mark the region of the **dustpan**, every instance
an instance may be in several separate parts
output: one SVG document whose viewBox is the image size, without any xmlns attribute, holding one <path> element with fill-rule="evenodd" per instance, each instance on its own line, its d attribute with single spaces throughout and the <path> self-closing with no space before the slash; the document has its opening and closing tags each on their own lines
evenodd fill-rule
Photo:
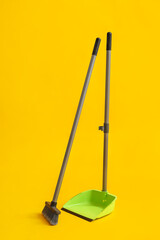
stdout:
<svg viewBox="0 0 160 240">
<path fill-rule="evenodd" d="M 99 131 L 100 130 L 104 132 L 104 149 L 103 170 L 103 189 L 102 191 L 96 190 L 89 190 L 81 193 L 75 196 L 71 199 L 63 206 L 62 210 L 63 210 L 72 214 L 83 218 L 90 221 L 103 217 L 109 214 L 114 210 L 115 204 L 116 196 L 109 193 L 108 194 L 107 187 L 107 173 L 108 151 L 108 144 L 109 122 L 109 104 L 110 82 L 110 74 L 111 52 L 111 36 L 112 36 L 110 32 L 108 32 L 107 35 L 107 49 L 106 70 L 106 78 L 105 99 L 105 112 L 104 125 L 99 127 Z"/>
<path fill-rule="evenodd" d="M 95 220 L 95 219 L 103 217 L 109 214 L 113 211 L 115 204 L 116 196 L 115 196 L 104 191 L 94 190 L 88 190 L 77 195 L 71 199 L 63 206 L 62 210 L 63 210 L 72 214 L 80 217 L 85 219 L 89 221 Z"/>
</svg>

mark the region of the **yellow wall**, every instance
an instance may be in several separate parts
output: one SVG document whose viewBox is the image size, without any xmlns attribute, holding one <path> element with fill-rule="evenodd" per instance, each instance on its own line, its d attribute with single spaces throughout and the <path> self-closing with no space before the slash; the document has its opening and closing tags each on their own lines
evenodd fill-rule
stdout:
<svg viewBox="0 0 160 240">
<path fill-rule="evenodd" d="M 160 75 L 159 61 L 160 53 L 159 12 L 160 6 L 159 1 L 132 1 L 123 0 L 119 1 L 92 0 L 71 1 L 1 0 L 0 6 L 0 171 L 0 239 L 6 239 L 99 239 L 103 238 L 114 239 L 159 239 L 159 231 L 160 195 L 159 191 L 160 179 L 160 143 L 159 139 L 160 131 Z M 41 215 L 45 200 L 51 200 L 63 158 L 69 135 L 96 36 L 102 39 L 73 146 L 58 203 L 59 210 L 66 201 L 79 192 L 90 189 L 101 189 L 102 177 L 103 143 L 103 134 L 97 130 L 99 125 L 103 124 L 104 111 L 105 54 L 106 31 L 113 31 L 113 45 L 111 71 L 110 116 L 109 161 L 108 186 L 109 191 L 118 197 L 115 210 L 111 215 L 100 220 L 90 223 L 66 213 L 62 212 L 57 227 L 49 227 Z"/>
</svg>

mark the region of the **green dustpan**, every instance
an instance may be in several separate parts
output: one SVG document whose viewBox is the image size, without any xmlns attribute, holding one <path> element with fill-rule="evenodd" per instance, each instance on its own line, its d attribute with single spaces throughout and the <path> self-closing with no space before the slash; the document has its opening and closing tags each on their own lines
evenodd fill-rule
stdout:
<svg viewBox="0 0 160 240">
<path fill-rule="evenodd" d="M 89 221 L 95 220 L 95 219 L 103 217 L 109 214 L 113 211 L 115 204 L 116 196 L 115 196 L 104 191 L 94 190 L 89 190 L 84 192 L 83 192 L 75 196 L 71 199 L 63 206 L 62 210 L 73 214 L 83 218 Z"/>
<path fill-rule="evenodd" d="M 109 100 L 110 78 L 110 73 L 111 51 L 111 33 L 107 33 L 107 54 L 106 75 L 106 80 L 105 101 L 105 118 L 104 125 L 99 127 L 99 130 L 102 130 L 104 133 L 104 150 L 103 171 L 103 191 L 93 190 L 86 191 L 79 194 L 74 197 L 65 204 L 62 209 L 63 210 L 90 221 L 103 217 L 109 214 L 113 211 L 115 204 L 116 196 L 112 195 L 107 192 L 107 173 L 108 151 L 108 144 L 109 122 Z"/>
</svg>

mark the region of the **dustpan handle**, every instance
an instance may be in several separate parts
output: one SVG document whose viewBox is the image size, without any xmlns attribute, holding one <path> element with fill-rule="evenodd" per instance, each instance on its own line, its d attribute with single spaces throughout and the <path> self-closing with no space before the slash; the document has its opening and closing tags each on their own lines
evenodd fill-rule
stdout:
<svg viewBox="0 0 160 240">
<path fill-rule="evenodd" d="M 69 156 L 74 138 L 76 131 L 78 123 L 83 105 L 85 98 L 91 75 L 95 61 L 97 53 L 99 48 L 100 42 L 101 41 L 100 38 L 97 38 L 95 42 L 94 48 L 92 54 L 92 55 L 89 66 L 85 81 L 81 95 L 79 102 L 79 103 L 75 117 L 71 132 L 68 143 L 64 158 L 59 176 L 55 191 L 54 196 L 52 201 L 52 205 L 56 205 L 56 204 L 60 190 L 63 179 L 67 164 Z"/>
<path fill-rule="evenodd" d="M 106 78 L 105 95 L 105 108 L 104 125 L 104 129 L 103 127 L 104 135 L 104 148 L 103 165 L 103 191 L 107 191 L 107 175 L 108 157 L 108 143 L 109 125 L 109 106 L 110 88 L 110 76 L 111 58 L 111 47 L 112 35 L 109 31 L 107 34 L 107 35 L 106 58 Z"/>
</svg>

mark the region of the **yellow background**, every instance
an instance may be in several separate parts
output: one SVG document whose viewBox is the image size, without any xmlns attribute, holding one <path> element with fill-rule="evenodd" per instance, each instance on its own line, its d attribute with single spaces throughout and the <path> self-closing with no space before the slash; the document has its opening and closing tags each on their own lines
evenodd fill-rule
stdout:
<svg viewBox="0 0 160 240">
<path fill-rule="evenodd" d="M 0 0 L 0 143 L 0 239 L 118 239 L 159 239 L 160 189 L 160 112 L 160 69 L 159 64 L 160 50 L 159 15 L 160 5 L 158 0 L 148 1 L 123 1 L 88 0 L 75 1 L 5 0 Z M 105 52 L 107 31 L 113 31 L 113 44 L 111 72 L 110 113 L 109 162 L 108 185 L 109 192 L 117 195 L 116 207 L 114 212 L 107 217 L 90 223 L 64 212 L 60 216 L 58 226 L 50 227 L 41 215 L 45 200 L 51 200 L 56 183 L 84 81 L 94 43 L 96 37 L 100 37 L 102 40 L 91 79 L 63 183 L 58 202 L 59 209 L 74 195 L 88 189 L 101 189 L 102 177 L 103 145 L 103 134 L 97 130 L 99 125 L 103 124 L 104 114 Z"/>
</svg>

